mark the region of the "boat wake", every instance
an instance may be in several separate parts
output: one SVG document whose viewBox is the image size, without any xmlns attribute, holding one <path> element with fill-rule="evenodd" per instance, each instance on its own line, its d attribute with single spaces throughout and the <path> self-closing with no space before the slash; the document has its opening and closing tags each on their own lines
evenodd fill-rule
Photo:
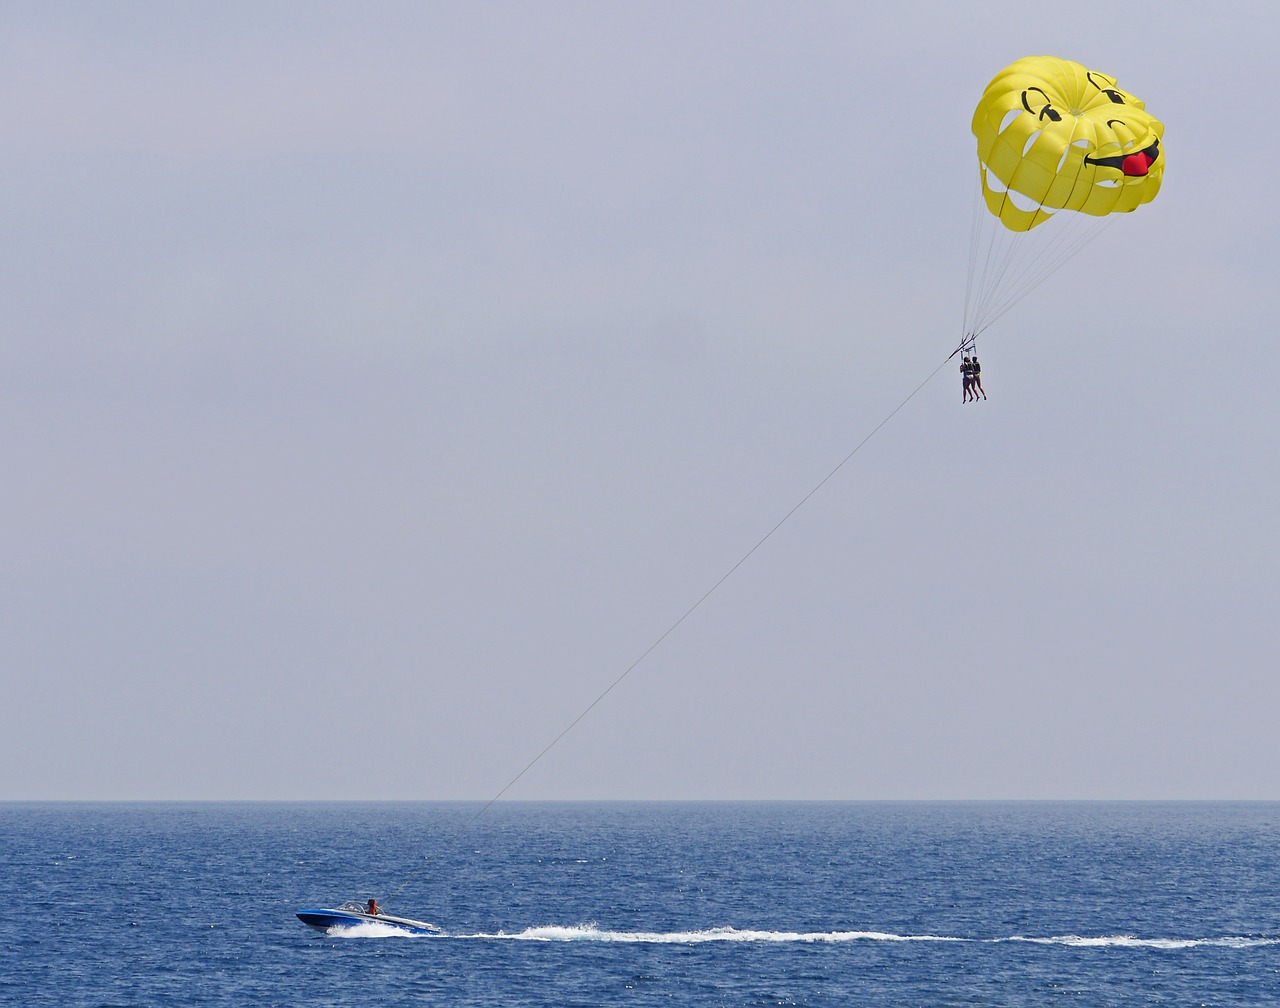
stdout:
<svg viewBox="0 0 1280 1008">
<path fill-rule="evenodd" d="M 383 924 L 365 923 L 349 928 L 332 928 L 328 933 L 335 936 L 359 938 L 383 937 L 507 941 L 559 942 L 593 942 L 633 944 L 772 943 L 837 944 L 855 942 L 994 944 L 1013 943 L 1081 948 L 1145 949 L 1166 951 L 1198 948 L 1241 949 L 1280 945 L 1280 936 L 1227 936 L 1192 938 L 1143 937 L 1132 935 L 1083 936 L 1079 935 L 983 937 L 978 938 L 927 934 L 907 935 L 875 931 L 773 931 L 721 927 L 699 930 L 662 932 L 605 930 L 591 923 L 572 926 L 546 925 L 528 928 L 518 932 L 416 935 Z"/>
<path fill-rule="evenodd" d="M 530 928 L 518 933 L 468 936 L 478 938 L 542 941 L 592 941 L 626 943 L 675 944 L 694 944 L 712 942 L 832 943 L 862 940 L 885 941 L 928 941 L 937 942 L 962 940 L 933 935 L 905 936 L 868 931 L 826 932 L 806 932 L 747 930 L 725 927 L 693 931 L 659 932 L 602 930 L 590 923 L 576 926 L 546 926 Z"/>
<path fill-rule="evenodd" d="M 436 935 L 411 932 L 399 927 L 389 924 L 373 922 L 361 922 L 348 926 L 334 926 L 324 929 L 324 934 L 330 937 L 341 938 L 407 938 L 438 937 Z"/>
<path fill-rule="evenodd" d="M 1092 937 L 1072 935 L 1044 937 L 1018 936 L 991 941 L 1017 942 L 1075 947 L 1100 947 L 1172 950 L 1195 948 L 1233 948 L 1240 949 L 1280 945 L 1280 938 L 1265 936 L 1229 936 L 1198 938 L 1146 938 L 1130 935 L 1120 935 Z"/>
<path fill-rule="evenodd" d="M 1040 937 L 1022 936 L 975 938 L 929 934 L 907 935 L 874 931 L 831 931 L 821 932 L 742 930 L 731 927 L 675 932 L 609 931 L 587 924 L 573 927 L 553 926 L 534 927 L 514 934 L 476 935 L 466 937 L 558 942 L 581 941 L 668 944 L 693 944 L 713 942 L 788 943 L 830 944 L 856 942 L 997 944 L 1012 942 L 1073 947 L 1103 947 L 1170 950 L 1202 947 L 1241 948 L 1280 945 L 1280 938 L 1255 936 L 1190 938 L 1147 938 L 1130 935 L 1088 936 L 1069 935 Z"/>
</svg>

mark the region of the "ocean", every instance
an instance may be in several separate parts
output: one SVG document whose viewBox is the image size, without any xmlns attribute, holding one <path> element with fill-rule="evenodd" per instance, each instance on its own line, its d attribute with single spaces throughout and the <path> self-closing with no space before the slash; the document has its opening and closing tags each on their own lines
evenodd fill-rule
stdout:
<svg viewBox="0 0 1280 1008">
<path fill-rule="evenodd" d="M 475 803 L 2 803 L 0 816 L 0 1004 L 93 1006 L 368 1005 L 515 1006 L 1043 1006 L 1272 1006 L 1280 1004 L 1280 803 L 717 803 L 501 803 L 485 810 Z M 437 923 L 441 936 L 411 936 L 376 924 L 332 935 L 303 926 L 294 911 L 373 897 L 390 913 Z"/>
</svg>

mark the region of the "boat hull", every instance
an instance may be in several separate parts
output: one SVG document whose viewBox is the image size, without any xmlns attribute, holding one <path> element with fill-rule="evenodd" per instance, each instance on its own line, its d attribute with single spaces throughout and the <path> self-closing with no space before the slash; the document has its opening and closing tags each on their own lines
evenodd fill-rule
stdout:
<svg viewBox="0 0 1280 1008">
<path fill-rule="evenodd" d="M 368 923 L 379 924 L 396 928 L 410 933 L 428 935 L 437 933 L 440 928 L 428 923 L 384 914 L 374 915 L 339 909 L 320 908 L 299 910 L 296 915 L 302 922 L 318 930 L 327 931 L 333 928 L 348 928 Z"/>
</svg>

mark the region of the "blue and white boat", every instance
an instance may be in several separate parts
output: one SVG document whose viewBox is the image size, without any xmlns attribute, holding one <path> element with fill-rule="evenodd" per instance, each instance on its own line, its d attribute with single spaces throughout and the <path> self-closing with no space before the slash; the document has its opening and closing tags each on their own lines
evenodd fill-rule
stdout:
<svg viewBox="0 0 1280 1008">
<path fill-rule="evenodd" d="M 295 914 L 302 922 L 318 930 L 327 931 L 334 928 L 348 928 L 370 923 L 385 925 L 414 934 L 438 934 L 441 928 L 433 924 L 392 915 L 381 912 L 369 913 L 365 905 L 356 901 L 348 901 L 333 909 L 325 908 L 300 910 Z"/>
</svg>

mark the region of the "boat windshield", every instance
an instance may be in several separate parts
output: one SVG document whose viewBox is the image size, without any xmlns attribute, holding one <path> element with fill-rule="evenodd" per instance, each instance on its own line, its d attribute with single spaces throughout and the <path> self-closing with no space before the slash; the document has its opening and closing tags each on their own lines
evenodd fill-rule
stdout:
<svg viewBox="0 0 1280 1008">
<path fill-rule="evenodd" d="M 363 913 L 367 913 L 367 905 L 361 902 L 352 900 L 342 903 L 337 909 L 344 911 Z"/>
</svg>

